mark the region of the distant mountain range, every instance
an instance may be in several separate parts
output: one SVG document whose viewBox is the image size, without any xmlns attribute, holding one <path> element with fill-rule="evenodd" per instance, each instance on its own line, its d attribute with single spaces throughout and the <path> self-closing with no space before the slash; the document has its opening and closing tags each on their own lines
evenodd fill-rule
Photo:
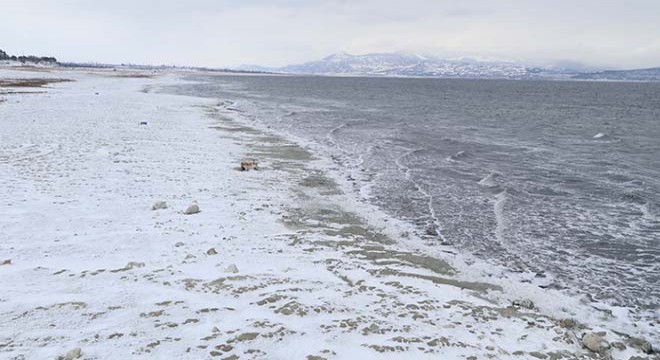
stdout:
<svg viewBox="0 0 660 360">
<path fill-rule="evenodd" d="M 467 78 L 516 79 L 574 79 L 607 80 L 655 81 L 660 81 L 660 69 L 605 71 L 598 72 L 564 67 L 534 67 L 512 62 L 475 60 L 471 59 L 447 59 L 436 57 L 405 53 L 381 53 L 361 55 L 353 55 L 346 53 L 338 53 L 317 61 L 313 61 L 300 64 L 281 67 L 265 67 L 253 65 L 246 65 L 240 66 L 235 70 L 293 74 L 352 76 L 412 77 Z"/>
</svg>

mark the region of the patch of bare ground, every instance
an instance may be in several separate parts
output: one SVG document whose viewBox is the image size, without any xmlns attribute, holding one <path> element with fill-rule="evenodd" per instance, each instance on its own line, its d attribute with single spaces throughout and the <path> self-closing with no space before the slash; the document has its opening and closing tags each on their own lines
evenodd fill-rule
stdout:
<svg viewBox="0 0 660 360">
<path fill-rule="evenodd" d="M 22 87 L 42 87 L 51 83 L 57 83 L 75 81 L 70 79 L 57 78 L 49 79 L 43 78 L 27 79 L 19 78 L 17 79 L 0 79 L 0 87 L 7 87 L 11 88 Z"/>
<path fill-rule="evenodd" d="M 151 74 L 137 73 L 121 73 L 119 74 L 113 74 L 108 76 L 110 76 L 118 78 L 153 78 L 156 76 Z"/>
<path fill-rule="evenodd" d="M 14 95 L 33 94 L 43 94 L 47 92 L 45 91 L 4 91 L 0 90 L 0 95 Z M 2 99 L 5 101 L 7 101 L 7 99 Z"/>
<path fill-rule="evenodd" d="M 17 71 L 38 72 L 51 72 L 55 69 L 46 67 L 26 66 L 28 65 L 24 66 L 13 66 L 9 67 L 9 69 Z"/>
</svg>

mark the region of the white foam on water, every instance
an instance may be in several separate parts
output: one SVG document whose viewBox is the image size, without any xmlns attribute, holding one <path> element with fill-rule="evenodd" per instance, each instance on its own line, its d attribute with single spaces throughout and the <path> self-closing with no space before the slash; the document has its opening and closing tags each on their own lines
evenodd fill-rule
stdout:
<svg viewBox="0 0 660 360">
<path fill-rule="evenodd" d="M 506 224 L 506 218 L 504 213 L 504 209 L 507 199 L 507 195 L 506 191 L 502 191 L 502 192 L 496 195 L 496 200 L 494 203 L 493 207 L 496 220 L 496 227 L 495 232 L 496 238 L 500 244 L 505 244 L 505 233 L 507 225 Z"/>
<path fill-rule="evenodd" d="M 458 152 L 454 154 L 447 157 L 446 160 L 447 162 L 452 163 L 456 163 L 462 157 L 466 155 L 466 152 L 464 151 L 458 151 Z"/>
<path fill-rule="evenodd" d="M 658 217 L 654 214 L 653 213 L 650 207 L 650 203 L 646 202 L 645 204 L 639 205 L 639 207 L 642 213 L 642 217 L 646 220 L 651 221 L 658 221 Z"/>
<path fill-rule="evenodd" d="M 490 174 L 483 178 L 477 183 L 480 185 L 486 187 L 492 187 L 497 186 L 496 179 L 499 175 L 495 173 L 490 173 Z"/>
<path fill-rule="evenodd" d="M 396 159 L 395 163 L 399 168 L 405 174 L 406 180 L 410 182 L 416 189 L 416 191 L 423 195 L 427 200 L 427 209 L 433 224 L 433 229 L 441 239 L 443 243 L 447 243 L 447 239 L 441 234 L 441 223 L 436 213 L 434 206 L 434 197 L 427 191 L 424 188 L 420 183 L 415 180 L 412 174 L 412 168 L 403 163 L 404 159 L 414 154 L 426 150 L 422 148 L 409 151 L 405 153 Z"/>
<path fill-rule="evenodd" d="M 350 125 L 347 123 L 343 123 L 333 128 L 327 133 L 326 138 L 329 143 L 337 147 L 339 146 L 338 142 L 336 138 L 336 134 L 341 130 Z"/>
</svg>

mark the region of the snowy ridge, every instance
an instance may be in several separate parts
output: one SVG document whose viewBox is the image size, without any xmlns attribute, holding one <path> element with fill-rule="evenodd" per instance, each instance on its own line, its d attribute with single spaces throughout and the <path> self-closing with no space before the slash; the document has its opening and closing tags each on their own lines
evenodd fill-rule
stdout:
<svg viewBox="0 0 660 360">
<path fill-rule="evenodd" d="M 571 71 L 537 68 L 511 62 L 495 61 L 481 61 L 462 58 L 458 59 L 446 59 L 416 54 L 402 53 L 381 53 L 361 55 L 353 55 L 346 53 L 337 53 L 319 60 L 296 65 L 291 65 L 279 68 L 270 68 L 255 66 L 240 66 L 240 70 L 263 71 L 298 74 L 361 76 L 419 77 L 479 78 L 507 78 L 516 79 L 546 77 L 567 77 L 573 73 Z"/>
<path fill-rule="evenodd" d="M 660 81 L 660 68 L 625 70 L 614 70 L 598 71 L 580 63 L 562 62 L 555 65 L 545 67 L 531 66 L 521 63 L 483 58 L 472 58 L 462 57 L 449 59 L 435 56 L 406 53 L 402 52 L 392 53 L 377 53 L 361 55 L 353 55 L 345 52 L 341 52 L 326 57 L 320 60 L 280 67 L 266 67 L 255 65 L 245 65 L 239 66 L 234 70 L 295 74 L 346 76 L 412 77 L 459 78 L 512 79 L 581 80 L 624 81 Z"/>
</svg>

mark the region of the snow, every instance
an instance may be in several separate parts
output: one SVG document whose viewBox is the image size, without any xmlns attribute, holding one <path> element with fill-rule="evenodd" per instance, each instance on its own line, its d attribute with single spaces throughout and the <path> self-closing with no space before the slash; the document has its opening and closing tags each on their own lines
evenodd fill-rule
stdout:
<svg viewBox="0 0 660 360">
<path fill-rule="evenodd" d="M 520 63 L 501 61 L 479 61 L 464 59 L 449 59 L 402 52 L 394 53 L 379 53 L 359 55 L 353 55 L 343 52 L 328 56 L 320 60 L 276 68 L 271 68 L 256 66 L 242 66 L 237 69 L 244 70 L 263 71 L 279 73 L 328 75 L 335 76 L 363 76 L 408 77 L 468 78 L 517 79 L 561 79 L 570 78 L 574 73 L 567 71 L 562 72 L 557 70 L 533 68 Z"/>
<path fill-rule="evenodd" d="M 80 346 L 84 359 L 153 358 L 176 359 L 224 358 L 287 359 L 312 357 L 334 359 L 463 358 L 527 358 L 533 355 L 587 354 L 578 341 L 583 329 L 565 329 L 558 324 L 562 316 L 574 316 L 587 327 L 590 314 L 576 301 L 562 300 L 529 284 L 517 285 L 500 278 L 486 285 L 478 263 L 471 266 L 442 254 L 416 251 L 414 238 L 406 245 L 397 238 L 406 226 L 390 219 L 384 227 L 383 215 L 352 200 L 332 181 L 310 181 L 309 176 L 329 176 L 327 159 L 316 158 L 289 138 L 238 122 L 222 99 L 206 99 L 158 93 L 158 89 L 183 82 L 180 74 L 97 70 L 52 70 L 33 72 L 0 68 L 0 78 L 67 78 L 75 81 L 54 83 L 26 94 L 0 94 L 0 150 L 0 200 L 0 261 L 11 258 L 11 264 L 0 266 L 0 358 L 52 359 Z M 529 295 L 542 311 L 514 308 L 511 300 Z M 260 170 L 240 172 L 240 160 L 257 158 Z M 184 215 L 186 208 L 196 202 L 202 212 Z M 620 336 L 605 328 L 608 342 L 621 341 Z M 151 210 L 157 201 L 166 201 L 167 208 Z M 616 356 L 638 354 L 630 348 Z"/>
</svg>

